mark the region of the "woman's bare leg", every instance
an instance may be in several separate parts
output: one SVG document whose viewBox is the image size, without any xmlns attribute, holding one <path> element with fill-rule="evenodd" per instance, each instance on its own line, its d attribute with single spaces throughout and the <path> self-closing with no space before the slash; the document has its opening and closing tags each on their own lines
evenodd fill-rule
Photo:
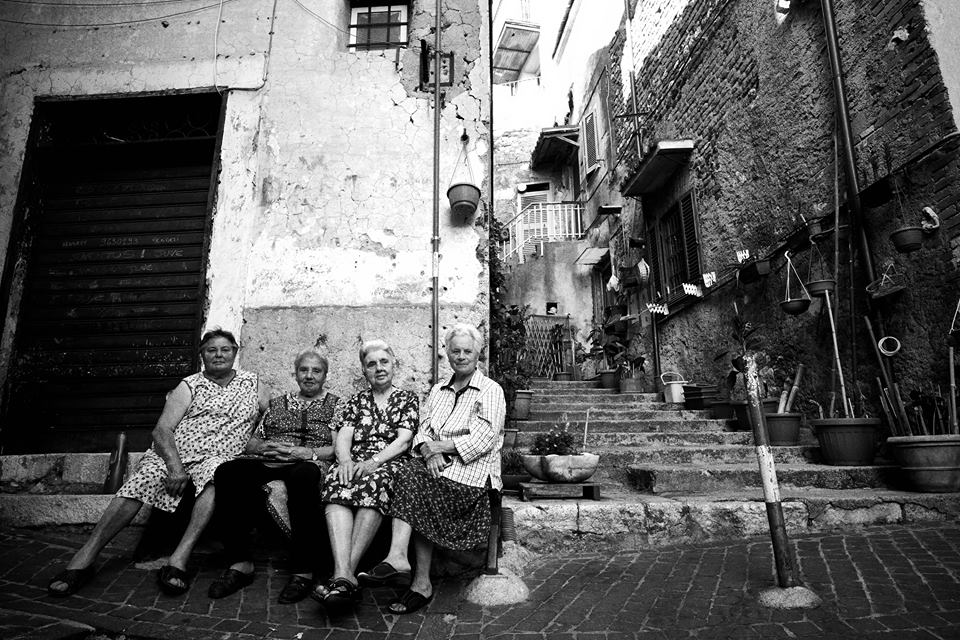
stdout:
<svg viewBox="0 0 960 640">
<path fill-rule="evenodd" d="M 347 578 L 356 585 L 356 577 L 350 565 L 351 548 L 354 526 L 354 515 L 351 508 L 336 504 L 328 504 L 326 508 L 326 516 L 331 547 L 334 560 L 333 578 Z"/>
</svg>

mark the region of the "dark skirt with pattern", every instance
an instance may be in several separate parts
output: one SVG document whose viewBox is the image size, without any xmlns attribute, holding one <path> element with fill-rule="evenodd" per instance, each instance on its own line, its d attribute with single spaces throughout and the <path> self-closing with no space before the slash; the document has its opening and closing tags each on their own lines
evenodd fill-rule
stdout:
<svg viewBox="0 0 960 640">
<path fill-rule="evenodd" d="M 393 496 L 387 513 L 406 522 L 416 531 L 438 546 L 456 550 L 469 550 L 486 546 L 490 527 L 490 508 L 489 497 L 486 489 L 462 484 L 443 477 L 437 478 L 431 477 L 422 459 L 417 458 L 409 460 L 399 468 L 394 479 Z"/>
<path fill-rule="evenodd" d="M 369 475 L 355 477 L 345 484 L 340 482 L 337 473 L 340 466 L 334 465 L 330 468 L 324 481 L 324 485 L 321 489 L 320 498 L 321 502 L 341 505 L 356 508 L 361 507 L 372 508 L 382 513 L 386 513 L 398 469 L 402 468 L 404 458 L 397 458 L 384 463 Z"/>
</svg>

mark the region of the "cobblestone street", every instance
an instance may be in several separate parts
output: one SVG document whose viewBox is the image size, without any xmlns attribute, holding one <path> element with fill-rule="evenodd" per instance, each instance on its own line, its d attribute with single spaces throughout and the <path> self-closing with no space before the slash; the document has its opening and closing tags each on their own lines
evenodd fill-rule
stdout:
<svg viewBox="0 0 960 640">
<path fill-rule="evenodd" d="M 394 593 L 391 589 L 365 590 L 362 603 L 350 614 L 330 617 L 310 599 L 293 606 L 274 604 L 287 576 L 282 562 L 261 558 L 258 580 L 240 595 L 212 602 L 204 592 L 218 570 L 214 556 L 198 554 L 199 572 L 187 597 L 173 598 L 158 594 L 152 571 L 137 568 L 123 556 L 133 538 L 123 535 L 104 555 L 99 574 L 79 595 L 60 601 L 45 596 L 46 581 L 84 538 L 82 530 L 5 530 L 0 537 L 0 636 L 4 638 L 89 638 L 97 630 L 116 636 L 174 639 L 287 638 L 295 640 L 405 638 L 542 638 L 597 639 L 644 638 L 942 638 L 960 638 L 960 527 L 949 525 L 918 527 L 885 527 L 856 532 L 799 538 L 794 541 L 804 580 L 825 602 L 818 610 L 774 611 L 758 606 L 757 594 L 774 583 L 769 540 L 763 539 L 611 554 L 602 553 L 540 558 L 528 566 L 529 601 L 515 606 L 483 608 L 461 600 L 462 581 L 443 581 L 430 607 L 406 618 L 380 613 Z"/>
</svg>

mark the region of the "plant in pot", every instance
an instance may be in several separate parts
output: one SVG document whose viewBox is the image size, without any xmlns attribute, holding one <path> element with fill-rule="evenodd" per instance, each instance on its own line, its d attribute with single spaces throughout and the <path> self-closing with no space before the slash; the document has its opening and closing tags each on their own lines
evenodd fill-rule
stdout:
<svg viewBox="0 0 960 640">
<path fill-rule="evenodd" d="M 515 419 L 523 420 L 528 419 L 533 393 L 529 388 L 530 381 L 535 371 L 532 355 L 527 347 L 526 322 L 529 312 L 528 306 L 518 307 L 507 307 L 498 300 L 491 298 L 490 363 L 490 376 L 503 387 L 509 415 Z"/>
<path fill-rule="evenodd" d="M 594 474 L 600 461 L 597 454 L 582 452 L 575 442 L 575 436 L 568 431 L 569 424 L 553 426 L 548 432 L 537 435 L 528 455 L 522 457 L 524 467 L 534 477 L 544 482 L 570 483 L 583 482 Z M 586 426 L 583 438 L 586 439 Z"/>
<path fill-rule="evenodd" d="M 756 352 L 762 343 L 762 337 L 757 333 L 760 326 L 748 320 L 745 316 L 737 302 L 733 302 L 734 313 L 730 321 L 730 336 L 733 341 L 733 348 L 720 353 L 715 357 L 715 361 L 725 358 L 729 358 L 731 368 L 726 374 L 723 385 L 727 390 L 729 406 L 733 412 L 739 430 L 751 430 L 751 423 L 748 410 L 746 379 L 746 354 Z M 761 376 L 760 383 L 761 391 L 765 386 L 765 376 Z"/>
<path fill-rule="evenodd" d="M 512 447 L 509 448 L 505 447 L 501 450 L 501 476 L 504 490 L 514 490 L 518 489 L 521 482 L 526 482 L 530 480 L 531 476 L 524 466 L 523 461 L 523 455 L 520 450 Z"/>
<path fill-rule="evenodd" d="M 960 492 L 960 429 L 956 420 L 955 377 L 950 388 L 953 403 L 948 404 L 942 397 L 915 392 L 911 395 L 912 401 L 900 415 L 901 419 L 888 420 L 895 435 L 887 439 L 887 443 L 891 448 L 895 459 L 901 468 L 905 479 L 912 489 L 919 492 Z M 953 354 L 951 349 L 950 367 L 953 373 Z"/>
</svg>

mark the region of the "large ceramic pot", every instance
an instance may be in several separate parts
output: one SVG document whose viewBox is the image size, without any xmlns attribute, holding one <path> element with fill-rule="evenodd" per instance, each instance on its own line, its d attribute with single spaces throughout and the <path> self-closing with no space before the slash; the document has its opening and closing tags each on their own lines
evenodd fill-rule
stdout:
<svg viewBox="0 0 960 640">
<path fill-rule="evenodd" d="M 535 478 L 549 482 L 565 483 L 583 482 L 592 476 L 596 471 L 599 461 L 599 455 L 588 453 L 582 453 L 575 455 L 526 455 L 522 457 L 525 469 Z"/>
<path fill-rule="evenodd" d="M 527 420 L 529 417 L 532 402 L 533 390 L 517 390 L 516 393 L 513 408 L 513 418 L 519 420 Z"/>
<path fill-rule="evenodd" d="M 819 441 L 821 455 L 825 464 L 843 466 L 860 466 L 869 465 L 873 462 L 880 420 L 872 418 L 833 418 L 809 421 Z"/>
<path fill-rule="evenodd" d="M 914 490 L 922 492 L 960 492 L 960 435 L 923 435 L 921 436 L 901 436 L 888 438 L 887 443 L 892 446 L 894 456 Z"/>
<path fill-rule="evenodd" d="M 765 416 L 769 444 L 776 446 L 794 446 L 799 442 L 800 430 L 802 418 L 802 414 L 798 413 L 766 413 Z"/>
<path fill-rule="evenodd" d="M 602 370 L 599 372 L 601 389 L 619 389 L 619 371 L 615 369 L 611 370 Z"/>
</svg>

